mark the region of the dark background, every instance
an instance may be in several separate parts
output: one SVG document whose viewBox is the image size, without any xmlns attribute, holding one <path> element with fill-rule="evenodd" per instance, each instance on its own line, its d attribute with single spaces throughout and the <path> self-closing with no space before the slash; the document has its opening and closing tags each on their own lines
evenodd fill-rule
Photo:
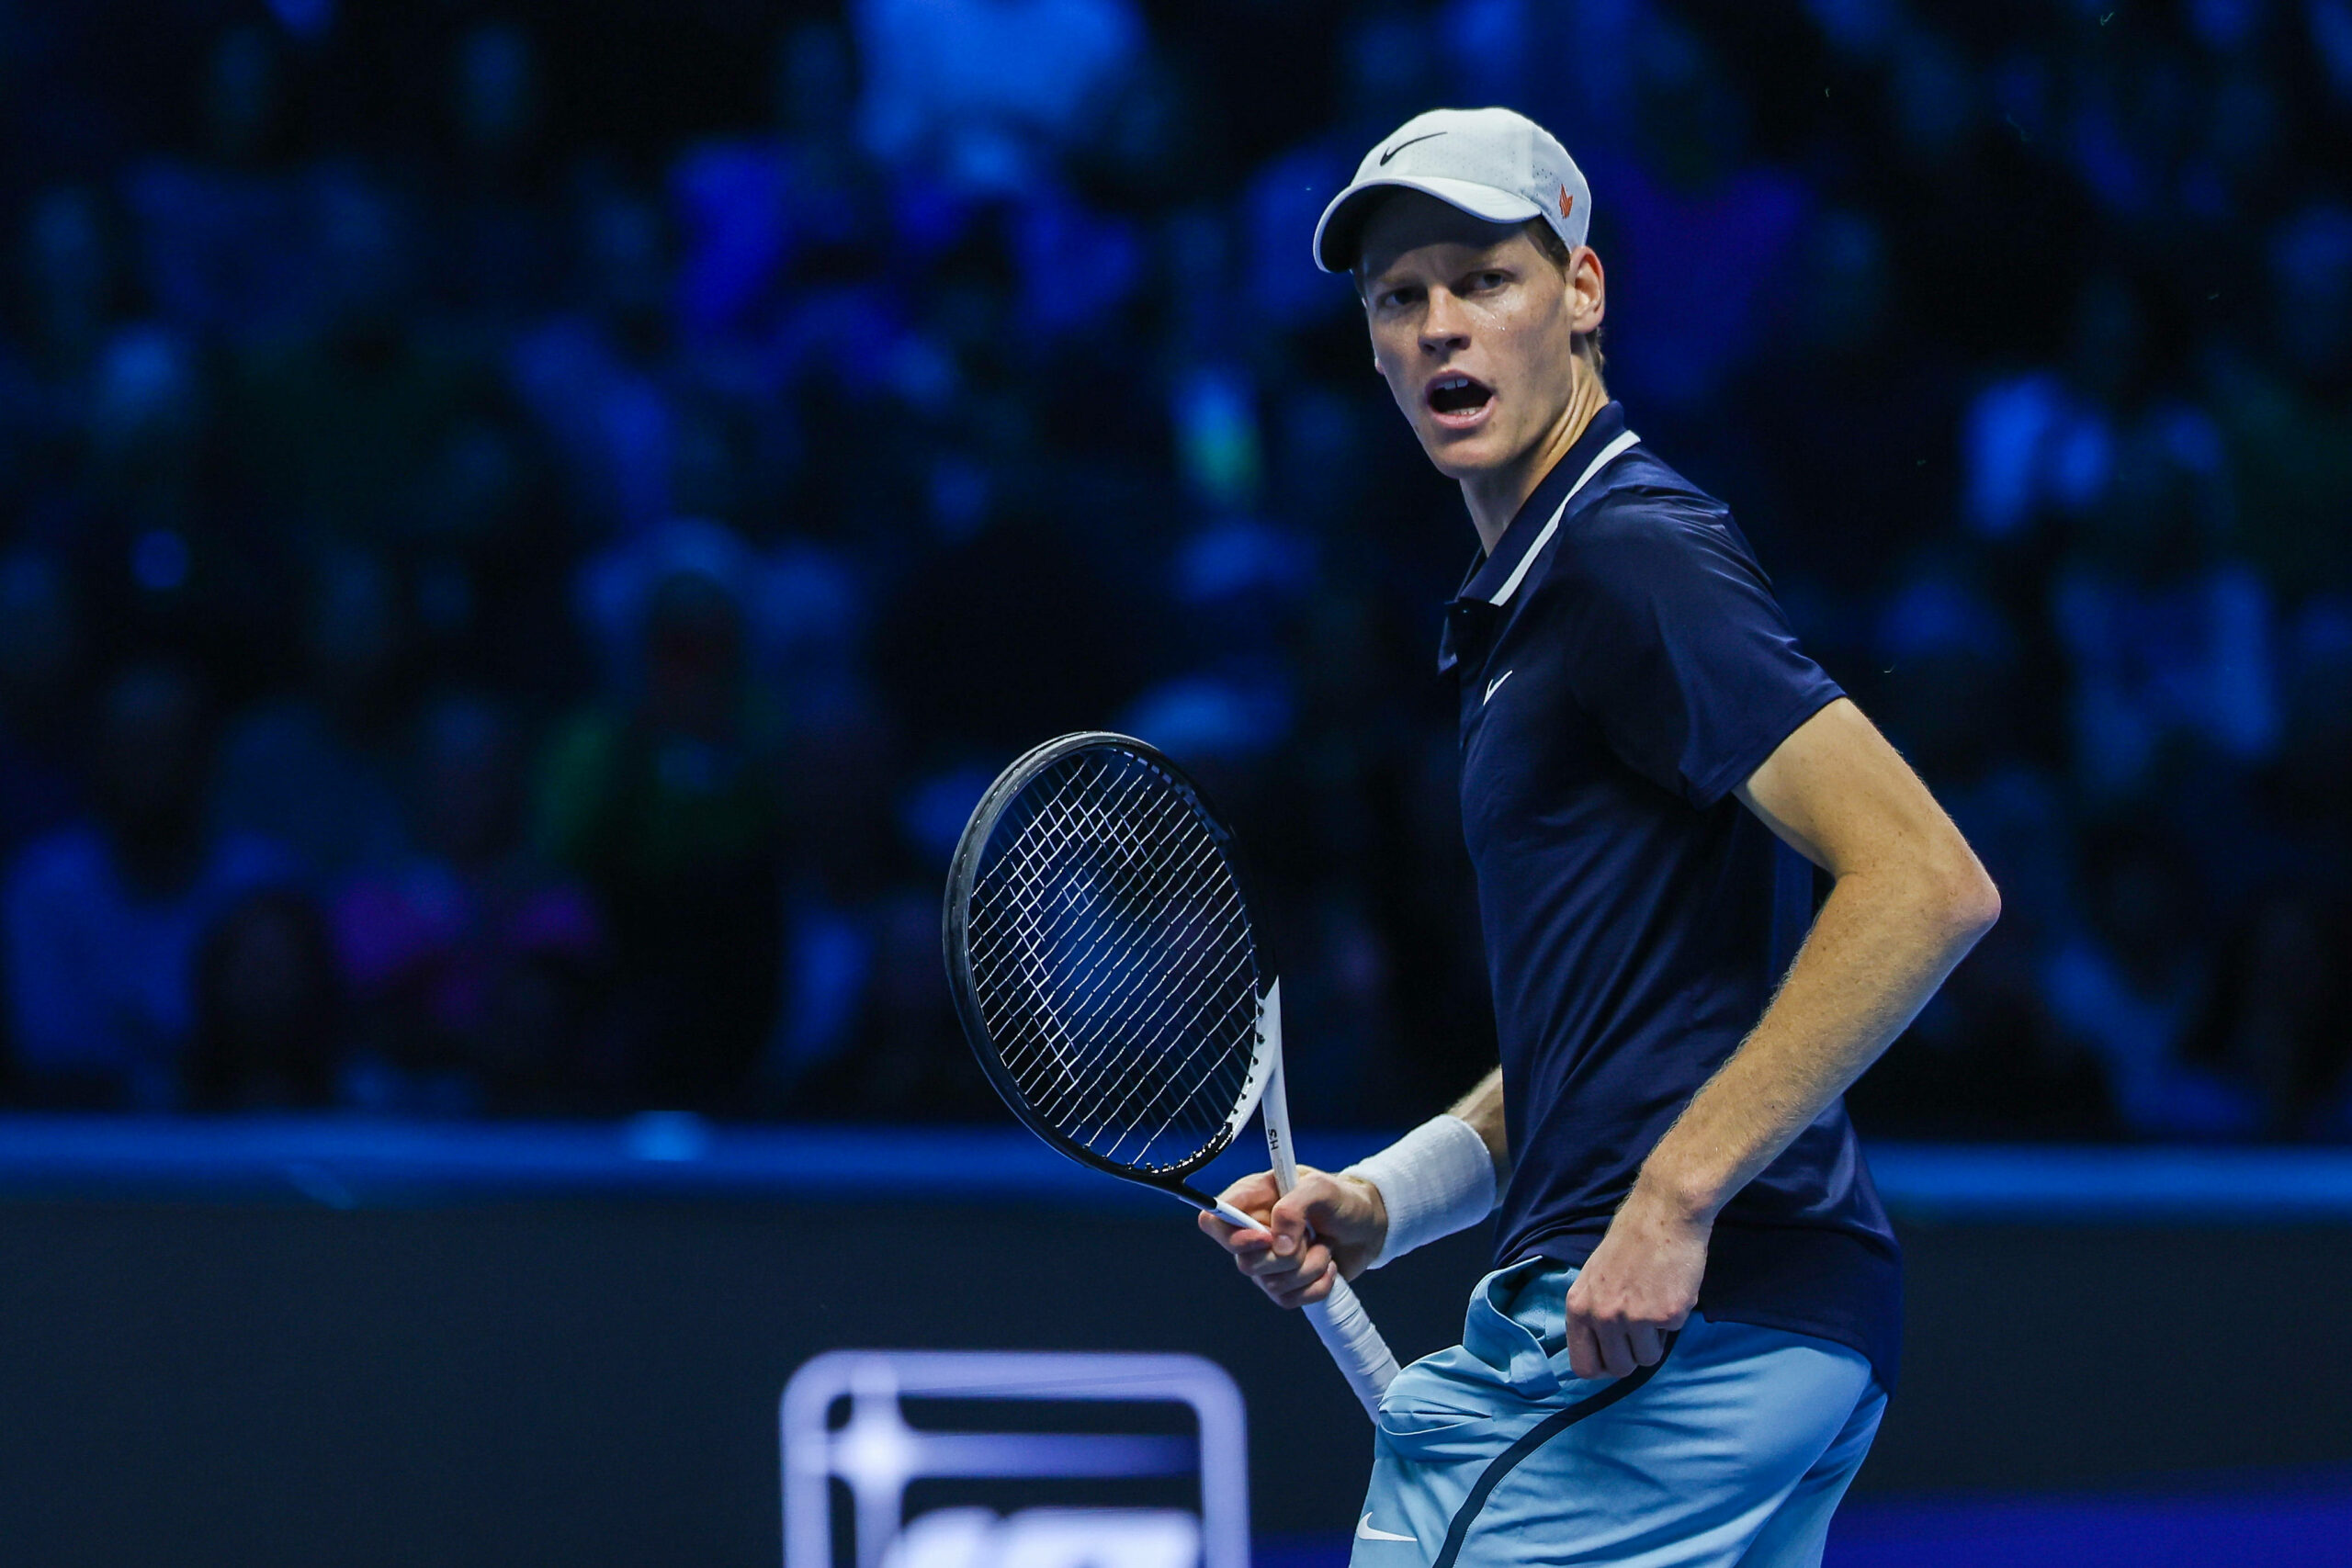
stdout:
<svg viewBox="0 0 2352 1568">
<path fill-rule="evenodd" d="M 2002 883 L 2007 918 L 1854 1098 L 1865 1133 L 1965 1137 L 2343 1139 L 2348 757 L 2352 759 L 2351 21 L 2337 0 L 2118 4 L 1306 3 L 955 0 L 583 6 L 103 1 L 10 10 L 0 30 L 0 935 L 6 1097 L 23 1105 L 208 1111 L 289 1104 L 402 1116 L 595 1115 L 660 1105 L 752 1120 L 963 1120 L 993 1115 L 944 1011 L 934 906 L 948 844 L 984 780 L 1031 741 L 1082 726 L 1139 731 L 1204 773 L 1268 870 L 1308 1113 L 1335 1123 L 1403 1125 L 1475 1078 L 1492 1054 L 1433 637 L 1472 536 L 1370 375 L 1349 288 L 1306 264 L 1312 219 L 1374 137 L 1431 103 L 1510 102 L 1547 120 L 1587 168 L 1610 285 L 1609 379 L 1652 446 L 1733 502 L 1807 645 L 1908 751 Z"/>
</svg>

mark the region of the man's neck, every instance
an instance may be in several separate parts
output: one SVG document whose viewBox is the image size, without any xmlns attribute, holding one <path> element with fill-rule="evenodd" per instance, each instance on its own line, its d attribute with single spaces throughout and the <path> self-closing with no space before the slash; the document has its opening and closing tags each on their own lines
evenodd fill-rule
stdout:
<svg viewBox="0 0 2352 1568">
<path fill-rule="evenodd" d="M 1594 416 L 1609 401 L 1605 385 L 1581 355 L 1571 361 L 1572 386 L 1569 400 L 1551 429 L 1516 461 L 1460 481 L 1467 509 L 1485 551 L 1491 554 L 1518 512 L 1554 468 L 1576 444 Z"/>
</svg>

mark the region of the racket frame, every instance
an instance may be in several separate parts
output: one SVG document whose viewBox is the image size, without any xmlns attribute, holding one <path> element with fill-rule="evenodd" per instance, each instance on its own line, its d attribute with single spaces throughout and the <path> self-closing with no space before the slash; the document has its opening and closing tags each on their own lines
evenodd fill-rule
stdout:
<svg viewBox="0 0 2352 1568">
<path fill-rule="evenodd" d="M 1108 731 L 1086 731 L 1055 738 L 1021 755 L 996 778 L 971 814 L 951 863 L 942 931 L 951 989 L 960 1021 L 990 1082 L 1018 1119 L 1052 1148 L 1106 1174 L 1163 1191 L 1239 1229 L 1263 1229 L 1258 1221 L 1185 1180 L 1227 1149 L 1253 1113 L 1261 1111 L 1277 1191 L 1290 1193 L 1298 1179 L 1282 1059 L 1282 1017 L 1279 973 L 1273 943 L 1256 916 L 1250 874 L 1235 836 L 1190 775 L 1159 750 L 1133 737 Z M 1033 1109 L 1012 1077 L 978 1009 L 968 943 L 970 897 L 981 859 L 1007 807 L 1032 781 L 1076 753 L 1099 747 L 1125 750 L 1162 773 L 1209 831 L 1231 874 L 1251 938 L 1257 988 L 1252 1057 L 1242 1092 L 1224 1124 L 1199 1151 L 1164 1168 L 1149 1169 L 1103 1157 L 1055 1128 Z M 1380 1398 L 1397 1371 L 1397 1362 L 1343 1276 L 1335 1275 L 1326 1299 L 1306 1305 L 1306 1314 L 1361 1404 L 1376 1423 Z"/>
<path fill-rule="evenodd" d="M 1109 731 L 1087 731 L 1060 736 L 1029 750 L 1003 770 L 975 807 L 952 859 L 943 920 L 944 956 L 956 1010 L 969 1040 L 988 1045 L 974 1052 L 992 1086 L 1018 1119 L 1039 1137 L 1066 1156 L 1113 1176 L 1153 1188 L 1238 1227 L 1256 1228 L 1256 1221 L 1185 1180 L 1227 1150 L 1256 1111 L 1280 1061 L 1279 983 L 1273 946 L 1255 911 L 1250 877 L 1233 835 L 1199 786 L 1162 751 L 1135 738 Z M 1257 973 L 1256 1017 L 1252 1055 L 1240 1096 L 1223 1125 L 1199 1151 L 1169 1167 L 1149 1169 L 1107 1158 L 1063 1133 L 1034 1111 L 1015 1082 L 978 1009 L 968 941 L 971 896 L 982 857 L 1005 811 L 1034 780 L 1075 754 L 1101 747 L 1126 750 L 1163 774 L 1209 831 L 1233 878 L 1250 935 Z"/>
</svg>

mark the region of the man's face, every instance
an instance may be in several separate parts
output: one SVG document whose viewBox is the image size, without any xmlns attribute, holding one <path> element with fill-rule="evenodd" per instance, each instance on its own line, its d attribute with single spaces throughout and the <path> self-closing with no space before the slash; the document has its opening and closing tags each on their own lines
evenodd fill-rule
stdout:
<svg viewBox="0 0 2352 1568">
<path fill-rule="evenodd" d="M 1461 481 L 1521 461 L 1558 426 L 1572 397 L 1574 342 L 1582 314 L 1598 325 L 1598 299 L 1584 299 L 1520 226 L 1487 223 L 1416 191 L 1389 199 L 1367 223 L 1363 241 L 1363 295 L 1376 366 L 1436 468 Z"/>
</svg>

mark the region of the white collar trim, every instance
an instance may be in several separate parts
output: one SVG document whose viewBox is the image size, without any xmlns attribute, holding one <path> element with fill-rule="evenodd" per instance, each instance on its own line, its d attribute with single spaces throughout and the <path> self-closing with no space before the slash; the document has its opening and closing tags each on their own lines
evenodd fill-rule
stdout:
<svg viewBox="0 0 2352 1568">
<path fill-rule="evenodd" d="M 1629 429 L 1610 441 L 1591 460 L 1489 602 L 1498 607 L 1508 603 L 1555 532 L 1569 504 L 1603 467 L 1638 443 L 1638 436 Z"/>
</svg>

